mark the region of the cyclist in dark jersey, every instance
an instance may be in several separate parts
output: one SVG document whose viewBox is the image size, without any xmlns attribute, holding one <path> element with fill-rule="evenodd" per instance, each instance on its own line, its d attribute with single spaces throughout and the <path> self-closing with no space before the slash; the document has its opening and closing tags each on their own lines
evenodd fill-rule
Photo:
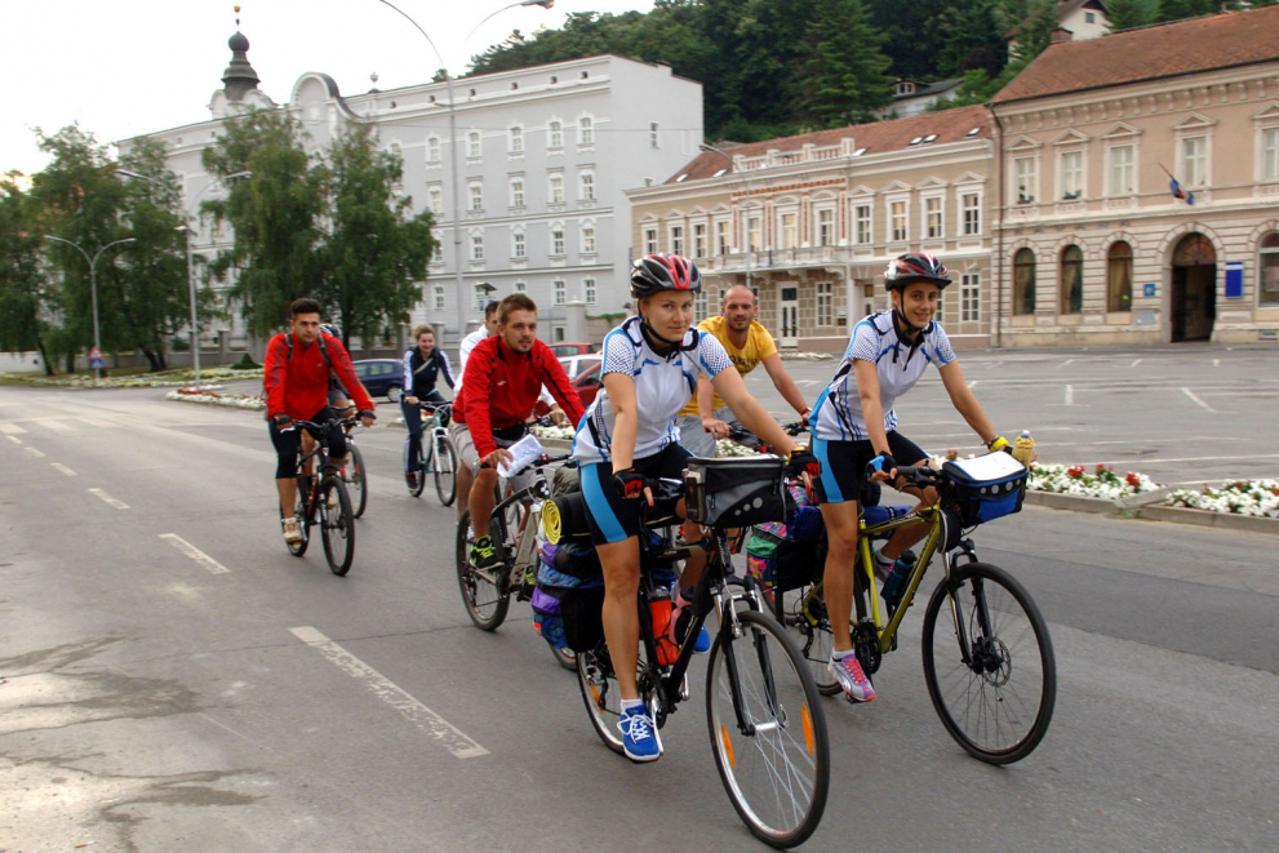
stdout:
<svg viewBox="0 0 1279 853">
<path fill-rule="evenodd" d="M 419 403 L 445 403 L 445 399 L 435 386 L 441 377 L 451 390 L 456 384 L 448 356 L 443 350 L 436 347 L 434 328 L 425 323 L 414 326 L 413 335 L 416 346 L 405 352 L 403 360 L 403 396 L 401 400 L 401 407 L 407 431 L 405 463 L 406 467 L 405 476 L 410 486 L 415 485 L 416 472 L 406 469 L 411 461 L 418 459 L 421 447 L 422 425 L 422 413 Z"/>
</svg>

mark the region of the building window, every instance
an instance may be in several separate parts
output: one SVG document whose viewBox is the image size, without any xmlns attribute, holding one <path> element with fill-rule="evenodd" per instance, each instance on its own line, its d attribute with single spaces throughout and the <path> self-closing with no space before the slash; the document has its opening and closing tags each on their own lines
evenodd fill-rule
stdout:
<svg viewBox="0 0 1279 853">
<path fill-rule="evenodd" d="M 483 200 L 483 187 L 481 183 L 472 183 L 468 185 L 469 199 L 469 210 L 474 213 L 482 212 L 484 207 Z"/>
<path fill-rule="evenodd" d="M 1107 310 L 1111 312 L 1126 312 L 1131 310 L 1133 266 L 1133 255 L 1131 247 L 1127 242 L 1118 241 L 1110 246 L 1107 255 Z"/>
<path fill-rule="evenodd" d="M 643 235 L 644 249 L 645 254 L 652 254 L 658 252 L 658 233 L 656 228 L 649 227 L 644 229 Z"/>
<path fill-rule="evenodd" d="M 428 189 L 429 207 L 433 215 L 437 217 L 443 216 L 444 212 L 443 192 L 441 187 L 433 186 Z"/>
<path fill-rule="evenodd" d="M 1130 195 L 1134 192 L 1134 172 L 1135 150 L 1133 145 L 1117 145 L 1108 149 L 1109 164 L 1107 172 L 1109 181 L 1108 195 L 1112 197 Z"/>
<path fill-rule="evenodd" d="M 440 311 L 444 310 L 446 306 L 445 295 L 445 288 L 440 285 L 436 285 L 433 290 L 434 304 L 433 306 L 435 310 Z"/>
<path fill-rule="evenodd" d="M 512 208 L 521 209 L 525 207 L 525 187 L 523 178 L 515 178 L 510 180 L 510 203 Z"/>
<path fill-rule="evenodd" d="M 757 251 L 762 247 L 763 241 L 763 222 L 762 217 L 758 214 L 750 214 L 747 218 L 747 229 L 748 247 L 749 251 Z"/>
<path fill-rule="evenodd" d="M 594 131 L 593 118 L 589 116 L 581 116 L 578 121 L 578 144 L 583 147 L 594 145 Z"/>
<path fill-rule="evenodd" d="M 566 298 L 566 285 L 564 280 L 553 280 L 553 305 L 560 306 L 565 304 Z"/>
<path fill-rule="evenodd" d="M 526 258 L 526 238 L 524 232 L 515 230 L 512 234 L 512 258 Z"/>
<path fill-rule="evenodd" d="M 961 322 L 976 322 L 980 320 L 980 273 L 963 273 L 961 277 L 960 285 L 961 317 Z"/>
<path fill-rule="evenodd" d="M 935 196 L 924 199 L 926 228 L 926 236 L 931 239 L 940 239 L 944 237 L 944 228 L 943 197 Z"/>
<path fill-rule="evenodd" d="M 835 210 L 830 208 L 825 208 L 817 210 L 817 246 L 831 246 L 835 244 L 834 218 Z"/>
<path fill-rule="evenodd" d="M 1016 195 L 1015 204 L 1030 204 L 1036 202 L 1038 181 L 1036 157 L 1019 157 L 1014 160 L 1014 190 Z"/>
<path fill-rule="evenodd" d="M 872 207 L 868 205 L 858 205 L 854 208 L 855 230 L 854 240 L 857 245 L 869 245 L 872 241 Z"/>
<path fill-rule="evenodd" d="M 583 280 L 583 299 L 587 304 L 592 305 L 596 303 L 597 296 L 596 281 L 594 278 L 587 278 Z"/>
<path fill-rule="evenodd" d="M 816 326 L 821 327 L 828 327 L 833 326 L 833 282 L 817 282 L 816 289 Z"/>
<path fill-rule="evenodd" d="M 981 235 L 981 197 L 979 193 L 964 193 L 961 197 L 961 202 L 963 221 L 963 235 L 968 236 Z"/>
<path fill-rule="evenodd" d="M 587 225 L 582 227 L 580 231 L 581 239 L 581 252 L 585 254 L 593 254 L 597 252 L 595 227 L 592 225 Z"/>
<path fill-rule="evenodd" d="M 944 288 L 938 294 L 935 312 L 933 318 L 934 322 L 940 323 L 944 322 L 945 316 L 945 302 L 946 292 Z"/>
<path fill-rule="evenodd" d="M 474 130 L 468 132 L 467 139 L 467 157 L 470 159 L 479 159 L 482 155 L 482 141 L 480 132 Z"/>
<path fill-rule="evenodd" d="M 907 203 L 903 200 L 890 202 L 890 217 L 891 239 L 894 242 L 908 241 L 908 226 Z"/>
<path fill-rule="evenodd" d="M 484 239 L 482 233 L 475 233 L 471 235 L 471 260 L 476 261 L 482 261 L 484 258 Z"/>
<path fill-rule="evenodd" d="M 1059 174 L 1060 186 L 1059 197 L 1063 200 L 1072 200 L 1081 198 L 1083 193 L 1083 178 L 1084 172 L 1082 151 L 1068 151 L 1060 153 L 1059 162 Z"/>
<path fill-rule="evenodd" d="M 565 234 L 564 229 L 560 226 L 553 226 L 550 231 L 550 248 L 552 256 L 561 257 L 565 254 Z"/>
<path fill-rule="evenodd" d="M 563 148 L 563 126 L 561 121 L 557 120 L 551 120 L 548 124 L 548 149 L 553 150 L 558 150 Z"/>
<path fill-rule="evenodd" d="M 509 129 L 508 150 L 510 154 L 522 154 L 524 151 L 524 145 L 523 128 L 519 126 L 513 126 Z"/>
<path fill-rule="evenodd" d="M 427 151 L 426 158 L 428 163 L 433 164 L 438 164 L 441 160 L 441 142 L 439 136 L 430 136 L 427 140 Z"/>
<path fill-rule="evenodd" d="M 578 195 L 579 201 L 594 202 L 596 197 L 595 192 L 595 184 L 593 172 L 585 171 L 578 174 Z"/>
<path fill-rule="evenodd" d="M 1072 245 L 1067 247 L 1062 251 L 1060 263 L 1059 314 L 1077 314 L 1082 311 L 1083 293 L 1083 255 L 1079 247 Z"/>
<path fill-rule="evenodd" d="M 794 249 L 798 247 L 799 239 L 798 216 L 797 212 L 787 212 L 780 215 L 781 249 Z"/>
<path fill-rule="evenodd" d="M 709 296 L 707 287 L 703 286 L 695 296 L 694 300 L 695 322 L 708 316 L 708 304 Z"/>
<path fill-rule="evenodd" d="M 730 240 L 730 229 L 731 223 L 726 220 L 716 221 L 716 253 L 719 255 L 725 255 L 729 253 L 731 243 Z"/>
<path fill-rule="evenodd" d="M 698 223 L 693 225 L 693 258 L 705 258 L 707 255 L 707 226 L 703 223 Z"/>
<path fill-rule="evenodd" d="M 1034 313 L 1035 308 L 1036 270 L 1035 256 L 1032 250 L 1024 247 L 1014 255 L 1013 298 L 1013 315 L 1029 315 Z"/>
<path fill-rule="evenodd" d="M 1262 131 L 1262 179 L 1266 181 L 1279 181 L 1279 128 L 1267 128 Z"/>
<path fill-rule="evenodd" d="M 564 203 L 564 185 L 563 176 L 558 174 L 553 174 L 548 177 L 548 203 L 556 205 Z"/>
<path fill-rule="evenodd" d="M 669 239 L 670 253 L 678 255 L 684 255 L 684 229 L 682 225 L 671 225 L 669 231 Z"/>
<path fill-rule="evenodd" d="M 1094 12 L 1085 12 L 1085 19 L 1086 23 L 1091 24 L 1095 23 L 1096 18 Z"/>
<path fill-rule="evenodd" d="M 1261 242 L 1259 268 L 1260 272 L 1259 291 L 1259 306 L 1264 307 L 1279 307 L 1279 233 L 1269 233 Z"/>
<path fill-rule="evenodd" d="M 1183 185 L 1189 188 L 1199 188 L 1205 186 L 1207 181 L 1207 137 L 1200 136 L 1181 139 L 1182 170 Z"/>
<path fill-rule="evenodd" d="M 527 293 L 527 283 L 521 280 L 515 282 L 513 286 L 513 292 L 520 293 Z"/>
<path fill-rule="evenodd" d="M 660 148 L 659 122 L 650 122 L 649 133 L 650 147 L 654 149 Z"/>
</svg>

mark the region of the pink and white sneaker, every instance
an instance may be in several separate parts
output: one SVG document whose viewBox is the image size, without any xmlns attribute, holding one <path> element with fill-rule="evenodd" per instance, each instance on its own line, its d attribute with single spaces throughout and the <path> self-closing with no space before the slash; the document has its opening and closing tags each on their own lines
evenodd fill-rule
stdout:
<svg viewBox="0 0 1279 853">
<path fill-rule="evenodd" d="M 855 702 L 866 702 L 875 701 L 876 693 L 870 680 L 865 674 L 855 654 L 850 653 L 844 657 L 839 658 L 832 657 L 828 664 L 828 670 L 836 679 L 847 696 Z"/>
</svg>

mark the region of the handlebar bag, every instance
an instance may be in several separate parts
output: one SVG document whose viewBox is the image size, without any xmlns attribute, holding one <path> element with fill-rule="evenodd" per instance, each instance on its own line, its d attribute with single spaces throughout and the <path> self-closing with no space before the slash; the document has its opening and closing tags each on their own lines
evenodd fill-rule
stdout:
<svg viewBox="0 0 1279 853">
<path fill-rule="evenodd" d="M 966 527 L 975 526 L 1020 511 L 1024 497 L 1028 475 L 1028 470 L 1008 453 L 998 451 L 970 459 L 946 461 L 941 468 L 950 483 L 962 524 Z"/>
<path fill-rule="evenodd" d="M 776 456 L 762 454 L 749 457 L 715 459 L 695 457 L 688 459 L 684 473 L 688 519 L 703 525 L 725 527 L 743 527 L 786 519 L 786 507 L 783 488 L 784 460 Z"/>
</svg>

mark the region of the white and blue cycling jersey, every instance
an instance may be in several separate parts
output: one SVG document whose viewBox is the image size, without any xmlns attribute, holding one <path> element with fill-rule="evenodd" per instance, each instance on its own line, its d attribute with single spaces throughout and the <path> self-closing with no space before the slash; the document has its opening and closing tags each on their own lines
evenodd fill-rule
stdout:
<svg viewBox="0 0 1279 853">
<path fill-rule="evenodd" d="M 862 411 L 853 365 L 854 360 L 866 360 L 876 365 L 885 432 L 892 431 L 898 425 L 894 402 L 913 386 L 931 363 L 940 368 L 957 359 L 947 336 L 939 323 L 932 321 L 914 345 L 900 341 L 890 309 L 863 318 L 854 328 L 841 365 L 833 380 L 819 397 L 809 418 L 814 437 L 821 439 L 847 441 L 866 440 L 870 437 Z"/>
<path fill-rule="evenodd" d="M 605 335 L 603 344 L 601 377 L 609 373 L 622 373 L 632 377 L 636 387 L 638 426 L 633 458 L 637 460 L 652 456 L 678 440 L 677 414 L 689 400 L 695 389 L 698 375 L 711 379 L 733 364 L 722 344 L 709 333 L 691 328 L 685 339 L 688 348 L 664 355 L 655 352 L 641 333 L 639 317 L 631 317 Z M 608 461 L 610 454 L 615 417 L 606 389 L 601 388 L 579 425 L 574 439 L 573 454 L 581 463 Z"/>
</svg>

